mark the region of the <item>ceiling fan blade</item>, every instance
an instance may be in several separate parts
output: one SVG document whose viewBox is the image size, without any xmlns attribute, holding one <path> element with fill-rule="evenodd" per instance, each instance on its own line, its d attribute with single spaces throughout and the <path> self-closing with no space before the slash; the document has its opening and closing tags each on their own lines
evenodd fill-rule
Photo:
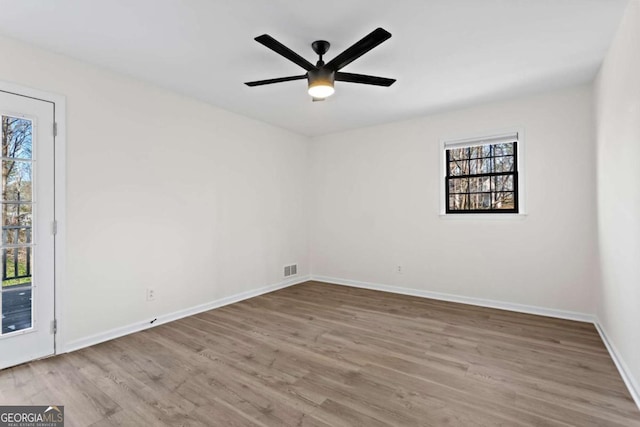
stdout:
<svg viewBox="0 0 640 427">
<path fill-rule="evenodd" d="M 312 102 L 326 101 L 324 100 L 327 98 L 320 98 L 312 97 Z"/>
<path fill-rule="evenodd" d="M 248 82 L 245 83 L 246 85 L 251 87 L 276 83 L 284 82 L 289 81 L 306 79 L 307 78 L 306 73 L 305 75 L 293 76 L 278 78 L 264 80 Z"/>
<path fill-rule="evenodd" d="M 353 61 L 374 48 L 391 37 L 391 34 L 382 28 L 378 28 L 366 36 L 341 53 L 326 64 L 326 68 L 336 71 L 341 69 Z"/>
<path fill-rule="evenodd" d="M 267 34 L 265 34 L 255 38 L 255 40 L 270 49 L 293 62 L 308 71 L 316 68 L 315 66 L 305 59 Z"/>
<path fill-rule="evenodd" d="M 389 87 L 397 80 L 388 78 L 366 75 L 349 73 L 341 72 L 335 72 L 335 80 L 338 81 L 374 85 Z"/>
</svg>

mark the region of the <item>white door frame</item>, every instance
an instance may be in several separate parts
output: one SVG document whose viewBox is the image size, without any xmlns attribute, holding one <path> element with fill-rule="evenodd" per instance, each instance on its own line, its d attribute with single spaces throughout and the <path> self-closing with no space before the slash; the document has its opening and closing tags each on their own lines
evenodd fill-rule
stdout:
<svg viewBox="0 0 640 427">
<path fill-rule="evenodd" d="M 66 347 L 64 337 L 65 325 L 63 317 L 64 297 L 64 287 L 66 275 L 66 164 L 66 100 L 65 96 L 28 87 L 0 80 L 0 91 L 54 103 L 54 121 L 58 129 L 54 137 L 54 217 L 58 226 L 54 240 L 55 255 L 54 264 L 54 310 L 57 327 L 57 331 L 54 335 L 54 354 L 61 354 Z"/>
</svg>

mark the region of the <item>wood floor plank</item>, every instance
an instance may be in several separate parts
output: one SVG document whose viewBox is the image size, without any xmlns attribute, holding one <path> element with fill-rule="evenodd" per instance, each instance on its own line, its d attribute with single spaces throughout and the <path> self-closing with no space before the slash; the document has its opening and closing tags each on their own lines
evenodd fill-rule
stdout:
<svg viewBox="0 0 640 427">
<path fill-rule="evenodd" d="M 69 426 L 206 426 L 213 425 L 258 427 L 275 426 L 440 426 L 444 425 L 519 426 L 615 426 L 640 427 L 640 415 L 595 328 L 591 324 L 314 282 L 308 282 L 140 332 L 82 350 L 0 371 L 0 404 L 64 404 Z"/>
</svg>

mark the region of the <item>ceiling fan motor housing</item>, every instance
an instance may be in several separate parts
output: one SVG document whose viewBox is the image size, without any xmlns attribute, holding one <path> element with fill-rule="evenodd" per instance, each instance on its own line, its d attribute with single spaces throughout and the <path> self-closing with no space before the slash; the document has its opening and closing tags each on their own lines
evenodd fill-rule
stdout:
<svg viewBox="0 0 640 427">
<path fill-rule="evenodd" d="M 320 85 L 324 85 L 333 86 L 335 79 L 335 71 L 325 68 L 319 68 L 312 70 L 308 71 L 307 75 L 309 87 Z"/>
</svg>

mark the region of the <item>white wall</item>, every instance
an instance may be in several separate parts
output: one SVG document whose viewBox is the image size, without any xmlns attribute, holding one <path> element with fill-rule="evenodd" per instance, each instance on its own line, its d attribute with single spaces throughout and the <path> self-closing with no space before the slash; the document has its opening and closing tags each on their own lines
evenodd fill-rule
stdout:
<svg viewBox="0 0 640 427">
<path fill-rule="evenodd" d="M 162 315 L 282 281 L 282 265 L 298 261 L 300 276 L 308 274 L 307 174 L 308 138 L 248 119 L 141 82 L 0 37 L 0 50 L 6 60 L 0 61 L 0 80 L 67 95 L 67 281 L 63 285 L 62 333 L 67 343 Z M 145 302 L 146 287 L 156 288 L 157 301 Z"/>
<path fill-rule="evenodd" d="M 629 4 L 619 30 L 601 69 L 595 85 L 595 97 L 597 126 L 598 202 L 598 219 L 602 276 L 597 316 L 624 365 L 636 391 L 636 395 L 640 398 L 640 1 L 632 0 Z"/>
<path fill-rule="evenodd" d="M 595 311 L 596 222 L 595 207 L 595 157 L 591 86 L 581 86 L 547 94 L 315 138 L 311 148 L 312 170 L 312 274 L 318 276 L 388 285 L 590 314 Z M 527 217 L 512 219 L 475 219 L 471 216 L 458 219 L 443 219 L 440 215 L 440 139 L 490 134 L 494 131 L 514 127 L 524 129 Z M 402 265 L 404 274 L 395 273 L 395 265 Z"/>
</svg>

